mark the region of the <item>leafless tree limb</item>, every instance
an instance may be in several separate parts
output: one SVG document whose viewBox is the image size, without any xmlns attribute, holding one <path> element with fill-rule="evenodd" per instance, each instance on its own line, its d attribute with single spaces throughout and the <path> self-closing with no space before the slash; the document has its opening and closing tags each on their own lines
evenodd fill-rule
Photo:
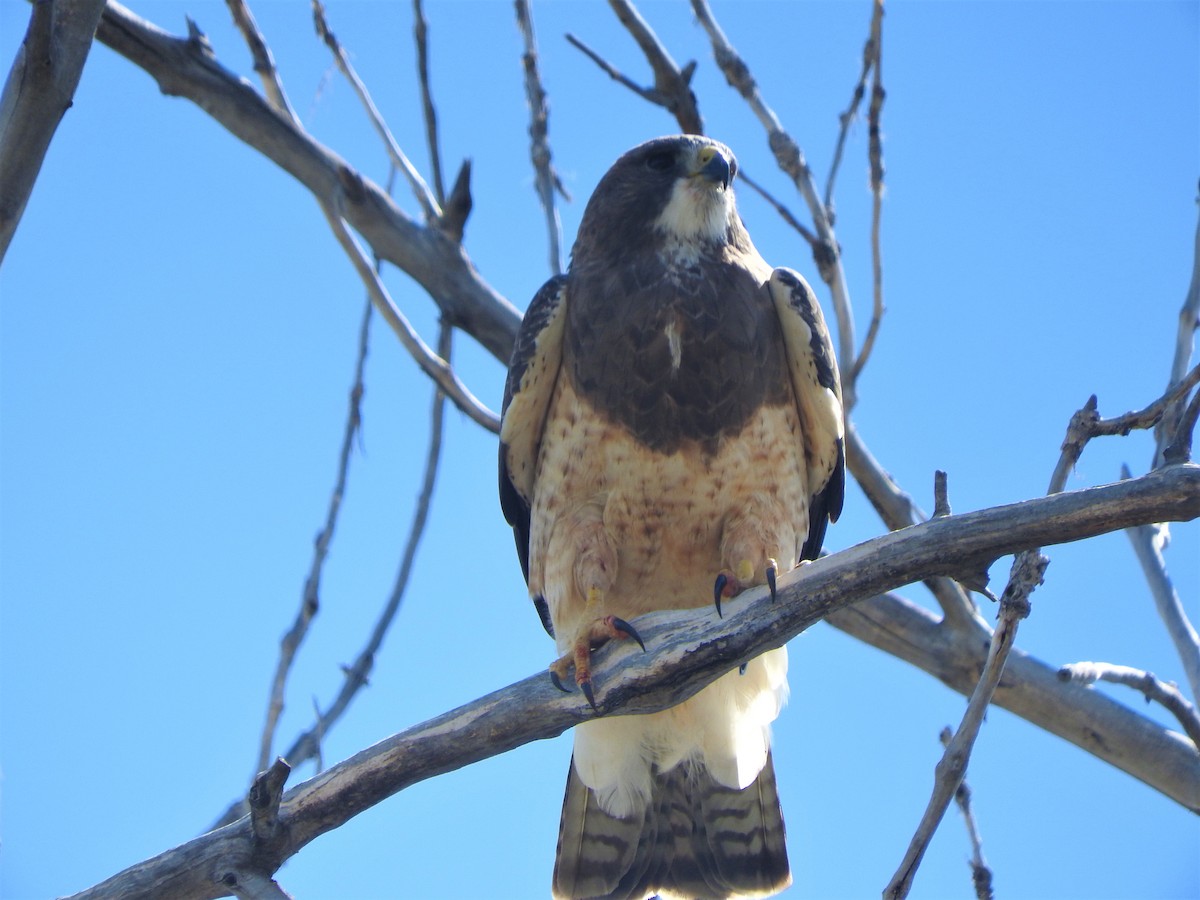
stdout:
<svg viewBox="0 0 1200 900">
<path fill-rule="evenodd" d="M 431 408 L 429 444 L 421 487 L 414 509 L 413 518 L 395 582 L 367 641 L 352 665 L 343 667 L 343 682 L 337 696 L 325 711 L 316 709 L 316 722 L 295 739 L 283 757 L 293 769 L 315 758 L 318 772 L 322 769 L 320 750 L 324 735 L 342 716 L 359 690 L 367 684 L 374 665 L 375 657 L 401 606 L 428 518 L 440 462 L 444 424 L 445 396 L 440 390 L 436 390 Z M 236 799 L 212 826 L 218 828 L 233 822 L 245 812 L 244 802 Z M 443 322 L 439 330 L 438 354 L 449 360 L 452 345 L 453 329 Z"/>
<path fill-rule="evenodd" d="M 312 0 L 314 23 L 318 35 L 330 50 L 339 69 L 349 82 L 363 105 L 373 126 L 383 142 L 393 165 L 399 171 L 403 173 L 424 213 L 427 224 L 435 222 L 443 215 L 440 205 L 419 173 L 402 151 L 375 104 L 366 86 L 358 76 L 345 51 L 328 25 L 323 5 L 317 0 Z"/>
<path fill-rule="evenodd" d="M 319 609 L 320 580 L 324 564 L 335 530 L 345 488 L 354 441 L 361 428 L 361 402 L 364 391 L 364 371 L 368 348 L 372 305 L 368 297 L 360 325 L 354 379 L 349 395 L 349 408 L 339 453 L 335 482 L 324 524 L 314 543 L 313 559 L 303 589 L 300 605 L 293 623 L 281 640 L 279 657 L 271 689 L 266 722 L 262 734 L 256 771 L 266 769 L 271 756 L 277 724 L 284 708 L 286 682 L 297 651 L 308 631 L 309 625 Z"/>
<path fill-rule="evenodd" d="M 883 893 L 885 898 L 902 898 L 907 896 L 925 852 L 964 776 L 971 752 L 988 708 L 996 691 L 1014 643 L 1019 624 L 1029 613 L 1029 596 L 1041 582 L 1049 560 L 1036 549 L 1021 551 L 1014 561 L 1009 581 L 1001 598 L 999 624 L 992 636 L 984 669 L 972 694 L 960 725 L 947 745 L 943 756 L 937 765 L 932 796 L 900 865 Z"/>
<path fill-rule="evenodd" d="M 867 333 L 854 364 L 851 380 L 856 385 L 874 346 L 884 314 L 882 279 L 881 219 L 884 182 L 884 169 L 882 147 L 882 107 L 886 93 L 882 81 L 882 30 L 883 0 L 874 0 L 870 41 L 874 50 L 871 99 L 868 109 L 868 154 L 871 175 L 872 207 L 871 237 L 873 296 L 872 314 Z"/>
<path fill-rule="evenodd" d="M 428 24 L 424 14 L 422 0 L 413 0 L 414 28 L 414 38 L 417 54 L 418 76 L 421 91 L 423 115 L 426 128 L 427 150 L 429 156 L 434 190 L 437 201 L 442 204 L 445 199 L 436 111 L 433 101 L 430 85 L 428 58 Z"/>
<path fill-rule="evenodd" d="M 710 39 L 716 62 L 730 84 L 746 101 L 767 132 L 769 145 L 781 170 L 790 177 L 807 204 L 815 225 L 819 242 L 814 248 L 814 257 L 823 281 L 829 286 L 838 326 L 838 357 L 843 374 L 853 372 L 856 355 L 853 312 L 838 243 L 827 211 L 819 196 L 812 173 L 798 144 L 783 128 L 778 118 L 764 100 L 748 67 L 732 46 L 714 18 L 706 0 L 692 0 L 692 7 Z M 848 412 L 854 407 L 856 394 L 854 383 L 843 378 L 843 399 Z"/>
<path fill-rule="evenodd" d="M 1051 479 L 1052 489 L 1061 490 L 1080 457 L 1086 444 L 1094 437 L 1119 435 L 1124 436 L 1136 429 L 1148 429 L 1154 427 L 1162 418 L 1165 412 L 1182 397 L 1186 396 L 1200 381 L 1200 366 L 1196 366 L 1170 387 L 1166 393 L 1145 408 L 1108 419 L 1100 418 L 1097 409 L 1098 401 L 1094 395 L 1071 417 L 1061 449 L 1061 454 Z"/>
<path fill-rule="evenodd" d="M 423 226 L 406 215 L 381 188 L 277 111 L 245 82 L 218 63 L 199 32 L 179 39 L 144 21 L 114 1 L 109 0 L 96 37 L 153 76 L 164 93 L 191 100 L 242 141 L 255 148 L 301 182 L 321 203 L 339 203 L 339 213 L 368 242 L 379 257 L 398 266 L 428 292 L 451 324 L 467 332 L 498 359 L 508 359 L 520 320 L 517 310 L 482 279 L 457 241 L 436 227 Z"/>
<path fill-rule="evenodd" d="M 992 884 L 993 875 L 983 855 L 981 838 L 971 803 L 971 790 L 964 776 L 955 794 L 955 802 L 963 816 L 972 850 L 971 868 L 973 885 L 977 900 L 993 900 L 994 896 Z M 953 732 L 948 727 L 943 729 L 939 736 L 944 747 L 949 747 Z"/>
<path fill-rule="evenodd" d="M 633 652 L 624 645 L 610 645 L 596 654 L 597 705 L 603 714 L 645 714 L 673 706 L 742 662 L 782 644 L 831 612 L 940 571 L 949 557 L 994 558 L 1045 544 L 1073 541 L 1147 521 L 1192 519 L 1200 515 L 1200 466 L 1176 465 L 1128 481 L 945 518 L 882 536 L 797 569 L 778 581 L 779 601 L 771 603 L 766 587 L 753 589 L 730 602 L 723 620 L 707 610 L 654 613 L 636 621 L 650 653 Z M 255 841 L 248 816 L 116 875 L 76 897 L 217 897 L 229 892 L 222 879 L 230 870 L 270 873 L 307 843 L 409 785 L 541 738 L 551 737 L 594 715 L 585 699 L 556 691 L 543 672 L 379 743 L 286 793 L 279 812 L 280 826 L 275 841 Z M 1126 762 L 1135 775 L 1193 810 L 1200 810 L 1200 752 L 1182 738 L 1140 717 L 1137 730 L 1094 733 L 1094 740 L 1133 749 Z M 1051 679 L 1060 690 L 1074 687 Z"/>
<path fill-rule="evenodd" d="M 446 361 L 437 356 L 419 336 L 395 303 L 368 260 L 362 248 L 346 228 L 340 213 L 329 207 L 322 206 L 334 232 L 366 286 L 376 308 L 418 364 L 439 386 L 454 403 L 475 422 L 494 433 L 499 433 L 499 417 L 469 391 Z"/>
<path fill-rule="evenodd" d="M 839 130 L 825 187 L 824 204 L 831 219 L 835 219 L 834 188 L 843 157 L 846 141 L 853 123 L 857 120 L 858 110 L 865 95 L 869 75 L 876 64 L 878 52 L 876 17 L 882 17 L 882 2 L 876 2 L 873 7 L 872 21 L 868 36 L 862 51 L 862 64 L 858 80 L 847 108 L 839 116 Z"/>
<path fill-rule="evenodd" d="M 62 118 L 70 107 L 105 4 L 104 0 L 39 0 L 33 3 L 30 21 L 24 40 L 17 53 L 0 97 L 0 258 L 2 262 L 22 216 L 48 148 Z"/>
<path fill-rule="evenodd" d="M 260 77 L 266 98 L 277 111 L 294 121 L 299 120 L 284 90 L 272 53 L 263 36 L 249 8 L 243 0 L 226 0 L 235 24 L 243 36 L 251 53 L 254 70 Z"/>
<path fill-rule="evenodd" d="M 1157 702 L 1172 713 L 1195 744 L 1200 748 L 1200 718 L 1195 707 L 1186 699 L 1175 684 L 1159 681 L 1152 673 L 1126 666 L 1094 662 L 1082 662 L 1063 666 L 1058 672 L 1060 679 L 1087 685 L 1102 680 L 1136 689 L 1142 692 L 1148 702 Z"/>
<path fill-rule="evenodd" d="M 801 223 L 790 210 L 775 198 L 754 180 L 750 178 L 744 170 L 739 168 L 737 178 L 751 188 L 770 204 L 785 222 L 800 234 L 803 239 L 811 246 L 815 246 L 817 239 L 813 232 Z"/>
<path fill-rule="evenodd" d="M 696 66 L 695 61 L 690 61 L 681 69 L 634 6 L 627 0 L 608 0 L 621 23 L 638 44 L 654 73 L 655 79 L 653 92 L 638 88 L 629 80 L 615 75 L 615 70 L 577 41 L 571 41 L 586 53 L 612 76 L 650 101 L 666 108 L 676 119 L 683 133 L 704 134 L 704 126 L 690 82 Z"/>
<path fill-rule="evenodd" d="M 549 112 L 537 62 L 537 47 L 531 11 L 527 0 L 515 0 L 515 10 L 524 45 L 522 57 L 526 96 L 530 112 L 529 134 L 531 139 L 530 152 L 535 174 L 536 190 L 546 217 L 550 273 L 555 276 L 562 273 L 562 227 L 555 199 L 556 190 L 566 196 L 562 183 L 552 166 L 552 155 L 548 140 L 548 124 Z"/>
<path fill-rule="evenodd" d="M 1190 621 L 1168 572 L 1162 552 L 1168 533 L 1162 522 L 1128 528 L 1126 532 L 1146 578 L 1159 616 L 1166 628 L 1182 664 L 1193 697 L 1200 697 L 1200 638 Z M 1122 478 L 1132 477 L 1128 467 L 1122 466 Z"/>
<path fill-rule="evenodd" d="M 1174 352 L 1168 382 L 1169 386 L 1181 380 L 1190 363 L 1194 346 L 1195 334 L 1200 325 L 1200 219 L 1198 219 L 1194 243 L 1193 268 L 1188 289 L 1180 311 Z M 1184 398 L 1180 397 L 1164 413 L 1156 429 L 1156 448 L 1155 465 L 1161 465 L 1165 450 L 1179 430 L 1178 420 L 1183 406 Z"/>
</svg>

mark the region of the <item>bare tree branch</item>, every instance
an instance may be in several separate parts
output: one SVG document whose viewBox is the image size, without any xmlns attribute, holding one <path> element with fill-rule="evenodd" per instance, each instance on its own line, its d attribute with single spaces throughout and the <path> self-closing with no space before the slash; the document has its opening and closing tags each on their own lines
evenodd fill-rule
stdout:
<svg viewBox="0 0 1200 900">
<path fill-rule="evenodd" d="M 226 0 L 235 24 L 241 32 L 251 53 L 255 72 L 259 74 L 267 99 L 276 110 L 296 123 L 298 118 L 284 90 L 272 53 L 263 36 L 252 14 L 244 0 Z"/>
<path fill-rule="evenodd" d="M 254 147 L 302 183 L 321 203 L 340 203 L 339 212 L 372 247 L 376 254 L 406 272 L 431 295 L 450 324 L 469 333 L 497 358 L 508 359 L 521 317 L 515 308 L 480 277 L 459 243 L 438 228 L 420 225 L 400 210 L 384 190 L 278 112 L 247 83 L 217 63 L 201 35 L 179 39 L 142 20 L 112 0 L 104 10 L 97 38 L 154 76 L 164 94 L 189 98 L 239 139 Z"/>
<path fill-rule="evenodd" d="M 395 169 L 403 173 L 424 213 L 427 224 L 435 222 L 443 215 L 438 201 L 431 192 L 427 184 L 399 146 L 371 97 L 366 85 L 362 82 L 341 45 L 328 25 L 323 5 L 317 0 L 312 0 L 314 23 L 318 35 L 330 50 L 339 69 L 349 82 L 363 105 L 373 126 L 383 142 Z"/>
<path fill-rule="evenodd" d="M 971 868 L 973 885 L 977 900 L 993 900 L 994 896 L 992 885 L 993 875 L 983 856 L 982 841 L 971 804 L 972 791 L 964 777 L 955 793 L 955 802 L 963 816 L 972 850 Z M 949 728 L 944 728 L 939 736 L 944 747 L 949 747 L 953 735 Z"/>
<path fill-rule="evenodd" d="M 1021 552 L 1014 561 L 1010 578 L 1000 602 L 1000 620 L 990 642 L 986 663 L 963 717 L 935 770 L 935 781 L 932 796 L 900 865 L 883 894 L 885 898 L 903 898 L 907 896 L 924 854 L 964 776 L 972 749 L 1013 647 L 1019 623 L 1029 614 L 1029 596 L 1042 581 L 1048 559 L 1034 549 Z"/>
<path fill-rule="evenodd" d="M 546 217 L 550 273 L 555 276 L 562 274 L 562 231 L 560 218 L 554 197 L 556 190 L 566 196 L 560 180 L 552 165 L 552 155 L 548 140 L 548 124 L 549 112 L 537 62 L 537 47 L 531 12 L 527 0 L 515 0 L 516 17 L 524 44 L 522 59 L 526 97 L 530 112 L 529 132 L 531 140 L 530 152 L 535 174 L 535 186 Z"/>
<path fill-rule="evenodd" d="M 368 298 L 360 325 L 354 379 L 349 395 L 349 408 L 340 448 L 334 488 L 331 495 L 325 522 L 314 543 L 313 559 L 303 589 L 300 605 L 293 623 L 281 640 L 279 657 L 271 688 L 266 721 L 262 734 L 256 771 L 267 769 L 272 752 L 277 725 L 284 708 L 286 683 L 296 654 L 308 631 L 309 625 L 319 608 L 321 574 L 335 530 L 345 488 L 354 441 L 361 427 L 361 402 L 364 391 L 364 371 L 368 348 L 372 304 Z"/>
<path fill-rule="evenodd" d="M 872 201 L 872 217 L 871 234 L 873 297 L 872 314 L 867 333 L 854 364 L 851 380 L 856 385 L 875 344 L 884 312 L 882 281 L 882 257 L 880 229 L 884 180 L 884 170 L 882 148 L 882 107 L 886 93 L 882 81 L 882 30 L 883 0 L 875 0 L 874 4 L 869 43 L 873 45 L 874 53 L 871 100 L 868 109 L 868 157 L 870 162 Z"/>
<path fill-rule="evenodd" d="M 1061 449 L 1061 455 L 1051 479 L 1052 490 L 1061 490 L 1065 484 L 1071 470 L 1075 467 L 1087 443 L 1094 437 L 1119 435 L 1124 436 L 1136 429 L 1150 429 L 1160 422 L 1165 412 L 1182 397 L 1186 396 L 1200 381 L 1200 366 L 1196 366 L 1184 376 L 1173 383 L 1165 394 L 1143 409 L 1131 412 L 1109 419 L 1102 419 L 1097 412 L 1097 399 L 1094 395 L 1071 417 Z"/>
<path fill-rule="evenodd" d="M 771 602 L 766 587 L 751 589 L 730 602 L 723 620 L 708 610 L 655 613 L 636 620 L 650 653 L 635 652 L 619 644 L 597 652 L 597 705 L 603 714 L 643 714 L 674 706 L 742 662 L 782 644 L 833 611 L 941 570 L 948 558 L 992 558 L 1045 544 L 1073 541 L 1147 521 L 1192 519 L 1200 515 L 1200 467 L 1180 464 L 1114 484 L 936 520 L 880 537 L 799 568 L 778 580 L 778 602 Z M 242 869 L 269 874 L 303 846 L 365 809 L 416 782 L 542 738 L 549 738 L 594 715 L 585 699 L 556 691 L 542 672 L 523 681 L 387 739 L 288 792 L 279 810 L 280 826 L 275 840 L 255 841 L 248 817 L 209 833 L 117 875 L 76 897 L 216 897 L 228 892 L 223 876 Z M 1200 811 L 1200 754 L 1191 743 L 1141 717 L 1136 732 L 1093 733 L 1096 743 L 1139 744 L 1128 761 L 1129 771 L 1189 808 Z"/>
<path fill-rule="evenodd" d="M 494 433 L 499 433 L 499 417 L 474 396 L 459 379 L 447 362 L 439 357 L 424 343 L 395 303 L 368 260 L 362 248 L 346 228 L 339 212 L 328 206 L 322 206 L 334 232 L 366 286 L 376 308 L 418 364 L 439 386 L 454 403 L 475 422 Z"/>
<path fill-rule="evenodd" d="M 1142 692 L 1148 702 L 1157 702 L 1172 713 L 1195 744 L 1200 748 L 1200 717 L 1195 708 L 1182 694 L 1176 685 L 1159 681 L 1152 673 L 1130 667 L 1096 662 L 1082 662 L 1063 666 L 1059 671 L 1059 678 L 1082 684 L 1091 684 L 1098 680 L 1102 680 L 1130 687 Z"/>
<path fill-rule="evenodd" d="M 1159 617 L 1163 622 L 1179 657 L 1193 697 L 1200 698 L 1200 637 L 1190 621 L 1168 572 L 1162 553 L 1168 532 L 1161 522 L 1129 528 L 1126 532 L 1146 578 Z M 1128 467 L 1122 466 L 1122 478 L 1132 477 Z"/>
<path fill-rule="evenodd" d="M 1169 386 L 1181 380 L 1190 363 L 1196 332 L 1200 325 L 1200 218 L 1198 218 L 1193 255 L 1193 268 L 1188 289 L 1180 311 L 1174 352 L 1168 382 Z M 1154 465 L 1161 465 L 1165 450 L 1178 429 L 1178 421 L 1185 398 L 1181 397 L 1164 413 L 1156 430 L 1156 453 Z"/>
<path fill-rule="evenodd" d="M 48 148 L 62 118 L 70 107 L 105 4 L 104 0 L 39 0 L 32 5 L 30 22 L 23 42 L 17 53 L 0 97 L 0 263 L 4 258 L 32 191 Z"/>
<path fill-rule="evenodd" d="M 653 92 L 636 88 L 628 79 L 617 78 L 646 99 L 664 107 L 675 117 L 683 133 L 704 134 L 704 127 L 695 96 L 689 85 L 697 64 L 692 60 L 681 69 L 634 6 L 627 0 L 608 0 L 621 23 L 638 44 L 654 73 L 655 81 Z M 577 41 L 572 41 L 615 78 L 614 69 L 601 61 L 598 56 L 587 50 Z"/>
<path fill-rule="evenodd" d="M 439 204 L 445 202 L 445 195 L 442 171 L 436 112 L 433 102 L 430 84 L 428 58 L 428 25 L 424 13 L 422 0 L 413 0 L 414 34 L 417 55 L 418 77 L 421 91 L 423 114 L 426 130 L 427 146 L 435 195 Z"/>
<path fill-rule="evenodd" d="M 820 242 L 814 247 L 814 256 L 823 281 L 830 287 L 834 310 L 838 323 L 838 356 L 842 373 L 854 372 L 855 348 L 853 310 L 841 259 L 839 246 L 827 211 L 819 196 L 813 175 L 798 144 L 783 128 L 778 118 L 764 100 L 748 67 L 732 46 L 712 15 L 706 0 L 692 0 L 693 9 L 711 41 L 716 62 L 730 85 L 741 94 L 767 132 L 769 145 L 781 170 L 790 177 L 807 204 Z M 854 383 L 846 379 L 844 373 L 842 389 L 846 411 L 854 408 L 856 395 Z"/>
</svg>

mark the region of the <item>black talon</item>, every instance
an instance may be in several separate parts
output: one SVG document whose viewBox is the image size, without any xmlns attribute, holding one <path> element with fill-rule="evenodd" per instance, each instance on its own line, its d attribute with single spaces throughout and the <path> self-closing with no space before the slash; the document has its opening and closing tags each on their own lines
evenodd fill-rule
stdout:
<svg viewBox="0 0 1200 900">
<path fill-rule="evenodd" d="M 553 685 L 562 692 L 567 693 L 571 693 L 570 688 L 564 686 L 558 675 L 554 670 L 550 670 L 549 674 Z"/>
<path fill-rule="evenodd" d="M 599 710 L 596 704 L 592 687 L 590 681 L 585 681 L 580 685 L 585 696 L 595 712 L 599 715 Z"/>
<path fill-rule="evenodd" d="M 772 565 L 766 568 L 766 578 L 768 583 L 770 594 L 771 603 L 775 603 L 777 597 L 776 584 L 776 567 Z"/>
<path fill-rule="evenodd" d="M 721 600 L 724 589 L 728 583 L 728 576 L 723 572 L 716 577 L 714 588 L 714 600 L 716 609 L 718 616 L 723 618 L 721 607 Z"/>
<path fill-rule="evenodd" d="M 614 628 L 624 633 L 637 642 L 644 652 L 646 649 L 644 642 L 636 630 L 629 623 L 622 619 L 614 616 L 611 621 Z"/>
</svg>

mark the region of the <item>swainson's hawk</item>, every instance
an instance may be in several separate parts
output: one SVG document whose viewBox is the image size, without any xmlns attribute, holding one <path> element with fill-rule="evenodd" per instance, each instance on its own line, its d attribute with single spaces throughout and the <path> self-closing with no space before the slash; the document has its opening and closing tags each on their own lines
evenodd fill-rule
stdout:
<svg viewBox="0 0 1200 900">
<path fill-rule="evenodd" d="M 585 210 L 567 274 L 550 280 L 533 299 L 521 328 L 506 384 L 500 454 L 500 495 L 531 595 L 563 658 L 550 667 L 557 683 L 571 672 L 591 700 L 590 650 L 606 639 L 638 637 L 628 620 L 656 609 L 694 608 L 766 581 L 819 553 L 828 522 L 841 512 L 844 481 L 843 421 L 838 372 L 823 314 L 809 285 L 791 269 L 772 269 L 757 253 L 736 210 L 731 185 L 738 164 L 725 145 L 696 135 L 652 139 L 622 155 L 601 180 Z M 769 895 L 791 882 L 768 730 L 786 696 L 786 649 L 765 653 L 671 710 L 653 715 L 596 719 L 576 727 L 552 887 L 556 897 L 644 897 L 654 894 L 712 898 Z"/>
</svg>

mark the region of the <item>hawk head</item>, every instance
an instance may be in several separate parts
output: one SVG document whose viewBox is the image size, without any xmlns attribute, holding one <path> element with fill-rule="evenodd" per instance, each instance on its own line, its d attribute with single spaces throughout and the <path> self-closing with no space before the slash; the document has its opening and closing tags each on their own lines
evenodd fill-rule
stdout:
<svg viewBox="0 0 1200 900">
<path fill-rule="evenodd" d="M 623 154 L 602 178 L 586 208 L 573 252 L 573 265 L 613 265 L 612 251 L 665 249 L 675 257 L 694 258 L 707 248 L 732 244 L 743 250 L 751 245 L 737 213 L 731 183 L 737 172 L 737 160 L 728 146 L 700 135 L 678 135 L 652 139 Z M 622 234 L 623 240 L 612 240 L 614 228 Z"/>
</svg>

